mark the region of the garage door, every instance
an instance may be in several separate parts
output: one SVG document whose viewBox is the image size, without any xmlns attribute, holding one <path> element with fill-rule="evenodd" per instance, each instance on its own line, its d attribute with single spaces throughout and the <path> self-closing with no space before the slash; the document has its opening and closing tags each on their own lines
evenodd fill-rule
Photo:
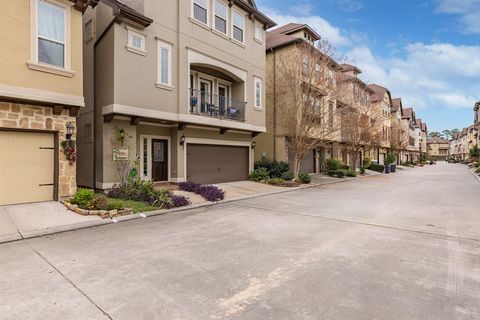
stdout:
<svg viewBox="0 0 480 320">
<path fill-rule="evenodd" d="M 214 145 L 187 144 L 187 180 L 190 181 L 203 184 L 208 184 L 247 180 L 249 171 L 249 147 L 224 146 Z"/>
<path fill-rule="evenodd" d="M 312 150 L 304 156 L 304 157 L 301 161 L 300 171 L 303 172 L 311 173 L 315 173 L 315 159 L 314 155 L 316 151 Z M 293 172 L 293 156 L 289 151 L 289 160 L 290 168 Z"/>
<path fill-rule="evenodd" d="M 0 131 L 0 205 L 23 203 L 52 200 L 54 191 L 54 135 L 49 133 L 34 133 L 7 131 Z"/>
</svg>

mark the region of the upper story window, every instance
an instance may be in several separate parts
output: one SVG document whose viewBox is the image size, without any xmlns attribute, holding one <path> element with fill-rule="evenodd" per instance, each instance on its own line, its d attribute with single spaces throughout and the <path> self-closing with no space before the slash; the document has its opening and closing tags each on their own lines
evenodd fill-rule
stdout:
<svg viewBox="0 0 480 320">
<path fill-rule="evenodd" d="M 225 34 L 227 33 L 227 6 L 224 2 L 220 0 L 216 0 L 215 3 L 215 28 L 216 30 Z"/>
<path fill-rule="evenodd" d="M 309 60 L 307 56 L 305 54 L 303 57 L 303 73 L 306 74 L 308 73 L 309 64 Z"/>
<path fill-rule="evenodd" d="M 158 40 L 158 84 L 162 86 L 172 87 L 172 45 L 168 43 Z"/>
<path fill-rule="evenodd" d="M 133 28 L 127 27 L 127 32 L 128 40 L 127 49 L 130 51 L 144 55 L 146 54 L 146 36 Z"/>
<path fill-rule="evenodd" d="M 315 66 L 315 76 L 316 80 L 320 80 L 321 78 L 322 65 L 318 63 Z"/>
<path fill-rule="evenodd" d="M 203 23 L 207 24 L 208 20 L 208 0 L 193 0 L 193 17 Z"/>
<path fill-rule="evenodd" d="M 66 68 L 66 50 L 66 9 L 58 5 L 42 0 L 37 0 L 37 33 L 36 37 L 37 51 L 37 62 L 52 65 L 57 67 Z"/>
<path fill-rule="evenodd" d="M 244 24 L 245 24 L 244 20 L 244 16 L 234 11 L 233 12 L 233 38 L 238 41 L 242 43 L 244 42 Z"/>
<path fill-rule="evenodd" d="M 254 77 L 255 91 L 255 107 L 258 108 L 262 108 L 262 80 L 259 78 Z"/>
<path fill-rule="evenodd" d="M 261 42 L 265 41 L 264 40 L 264 30 L 262 26 L 258 25 L 256 25 L 255 28 L 255 39 Z"/>
</svg>

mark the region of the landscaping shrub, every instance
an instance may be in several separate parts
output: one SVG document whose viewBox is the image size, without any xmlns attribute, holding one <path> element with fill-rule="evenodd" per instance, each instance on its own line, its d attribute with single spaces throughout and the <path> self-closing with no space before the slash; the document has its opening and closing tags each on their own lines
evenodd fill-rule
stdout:
<svg viewBox="0 0 480 320">
<path fill-rule="evenodd" d="M 156 191 L 155 193 L 156 199 L 152 204 L 156 206 L 158 206 L 162 208 L 170 208 L 174 206 L 174 205 L 171 192 L 168 190 L 163 190 L 165 189 L 161 190 L 154 190 Z"/>
<path fill-rule="evenodd" d="M 352 168 L 350 166 L 342 163 L 340 167 L 340 169 L 346 170 L 350 170 Z"/>
<path fill-rule="evenodd" d="M 268 158 L 263 157 L 261 160 L 257 161 L 254 165 L 254 169 L 265 168 L 267 171 L 268 176 L 272 178 L 281 178 L 283 174 L 289 171 L 289 166 L 287 162 L 272 160 L 266 159 Z M 265 180 L 267 179 L 262 179 Z"/>
<path fill-rule="evenodd" d="M 119 199 L 109 199 L 108 202 L 107 206 L 107 210 L 118 210 L 123 209 L 123 202 Z"/>
<path fill-rule="evenodd" d="M 362 166 L 360 169 L 360 174 L 363 174 L 361 175 L 365 174 L 366 170 L 365 167 Z"/>
<path fill-rule="evenodd" d="M 160 191 L 155 189 L 153 183 L 149 181 L 145 181 L 138 178 L 129 178 L 126 183 L 117 188 L 113 188 L 107 193 L 107 197 L 144 202 L 151 204 L 158 202 L 159 193 Z"/>
<path fill-rule="evenodd" d="M 255 169 L 250 173 L 249 178 L 252 181 L 257 181 L 255 182 L 262 181 L 269 179 L 270 177 L 267 169 L 263 167 L 260 167 Z"/>
<path fill-rule="evenodd" d="M 345 177 L 346 173 L 347 170 L 343 169 L 339 169 L 335 170 L 329 170 L 328 173 L 329 176 L 334 177 L 342 178 Z"/>
<path fill-rule="evenodd" d="M 217 187 L 212 185 L 202 185 L 201 187 L 197 189 L 196 193 L 200 194 L 203 198 L 209 201 L 213 202 L 223 200 L 225 195 L 224 191 Z"/>
<path fill-rule="evenodd" d="M 191 204 L 190 200 L 187 198 L 181 195 L 172 195 L 171 199 L 173 203 L 173 207 L 178 207 L 187 206 Z"/>
<path fill-rule="evenodd" d="M 364 158 L 363 162 L 363 166 L 364 168 L 368 168 L 372 163 L 372 160 L 370 158 L 366 157 L 367 158 Z"/>
<path fill-rule="evenodd" d="M 385 166 L 380 164 L 376 164 L 372 163 L 369 167 L 369 171 L 370 170 L 378 172 L 383 173 L 385 169 Z"/>
<path fill-rule="evenodd" d="M 388 154 L 385 160 L 385 163 L 389 165 L 395 163 L 396 159 L 395 155 L 392 153 L 388 153 Z"/>
<path fill-rule="evenodd" d="M 345 175 L 348 177 L 356 177 L 357 174 L 356 171 L 352 170 L 348 169 L 350 170 L 346 170 Z"/>
<path fill-rule="evenodd" d="M 336 170 L 341 169 L 342 164 L 343 166 L 342 162 L 336 159 L 327 159 L 326 162 L 326 166 L 328 171 L 332 170 Z"/>
<path fill-rule="evenodd" d="M 94 205 L 95 195 L 93 191 L 89 189 L 83 188 L 79 188 L 72 199 L 71 198 L 70 203 L 75 204 L 79 207 L 83 209 L 94 209 Z"/>
<path fill-rule="evenodd" d="M 179 189 L 184 191 L 191 192 L 196 192 L 197 188 L 199 188 L 200 185 L 196 183 L 192 182 L 179 182 L 178 185 Z"/>
<path fill-rule="evenodd" d="M 281 178 L 285 180 L 289 181 L 294 179 L 294 174 L 290 170 L 288 171 L 284 173 L 283 173 Z"/>
<path fill-rule="evenodd" d="M 107 210 L 108 206 L 108 200 L 107 196 L 103 194 L 98 194 L 100 195 L 96 195 L 96 196 L 93 203 L 94 204 L 94 208 L 98 210 Z"/>
<path fill-rule="evenodd" d="M 298 181 L 304 184 L 309 184 L 311 181 L 311 177 L 308 173 L 304 172 L 301 172 L 298 177 Z"/>
<path fill-rule="evenodd" d="M 475 173 L 480 173 L 480 167 L 478 167 L 475 169 Z"/>
<path fill-rule="evenodd" d="M 285 182 L 285 180 L 281 178 L 271 178 L 267 180 L 266 183 L 270 185 L 276 186 L 280 186 L 284 184 Z"/>
</svg>

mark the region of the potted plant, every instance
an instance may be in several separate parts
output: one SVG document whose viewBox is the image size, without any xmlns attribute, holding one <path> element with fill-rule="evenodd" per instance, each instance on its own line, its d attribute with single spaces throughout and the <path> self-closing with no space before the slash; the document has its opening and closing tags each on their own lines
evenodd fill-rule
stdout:
<svg viewBox="0 0 480 320">
<path fill-rule="evenodd" d="M 390 167 L 390 172 L 395 173 L 396 171 L 396 166 L 395 161 L 396 163 L 396 158 L 394 154 L 393 153 L 389 153 L 386 158 L 385 163 L 386 161 L 386 166 Z"/>
</svg>

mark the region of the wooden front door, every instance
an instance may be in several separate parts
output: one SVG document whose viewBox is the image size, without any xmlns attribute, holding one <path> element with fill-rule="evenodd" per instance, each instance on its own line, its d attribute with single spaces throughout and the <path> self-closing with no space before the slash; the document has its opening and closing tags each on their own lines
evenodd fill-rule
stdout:
<svg viewBox="0 0 480 320">
<path fill-rule="evenodd" d="M 152 139 L 152 179 L 154 182 L 161 181 L 168 181 L 168 140 Z"/>
</svg>

